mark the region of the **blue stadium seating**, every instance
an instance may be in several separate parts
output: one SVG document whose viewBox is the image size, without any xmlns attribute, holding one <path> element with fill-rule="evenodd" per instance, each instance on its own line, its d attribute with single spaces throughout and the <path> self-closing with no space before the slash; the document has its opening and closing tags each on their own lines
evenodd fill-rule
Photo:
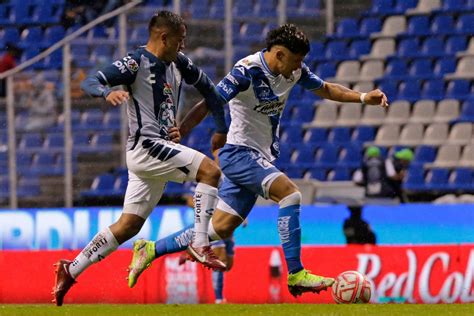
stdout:
<svg viewBox="0 0 474 316">
<path fill-rule="evenodd" d="M 303 140 L 302 130 L 300 126 L 290 126 L 285 128 L 281 134 L 281 137 L 280 137 L 282 144 L 293 144 L 295 145 L 300 144 L 304 141 Z"/>
<path fill-rule="evenodd" d="M 385 70 L 384 78 L 389 79 L 396 79 L 394 80 L 406 78 L 408 74 L 407 64 L 405 60 L 396 58 L 391 60 L 387 63 Z"/>
<path fill-rule="evenodd" d="M 446 94 L 445 97 L 448 98 L 452 98 L 457 99 L 464 100 L 471 96 L 471 81 L 459 79 L 460 80 L 454 80 L 449 82 L 446 90 Z"/>
<path fill-rule="evenodd" d="M 406 80 L 401 82 L 399 88 L 398 96 L 397 99 L 406 100 L 413 102 L 419 100 L 421 96 L 421 81 L 419 80 L 412 79 L 408 79 Z"/>
<path fill-rule="evenodd" d="M 359 32 L 361 36 L 370 36 L 371 33 L 380 32 L 382 28 L 382 22 L 380 18 L 376 17 L 367 17 L 361 20 Z"/>
<path fill-rule="evenodd" d="M 316 167 L 327 168 L 333 168 L 337 166 L 338 154 L 338 147 L 335 145 L 328 143 L 329 144 L 324 144 L 320 146 L 316 153 L 316 159 L 314 163 L 315 168 Z"/>
<path fill-rule="evenodd" d="M 309 169 L 308 172 L 307 176 L 311 179 L 322 181 L 326 181 L 327 179 L 327 169 L 319 167 L 313 167 Z"/>
<path fill-rule="evenodd" d="M 406 34 L 409 35 L 414 36 L 418 36 L 427 35 L 431 34 L 429 17 L 425 15 L 421 15 L 419 16 L 415 16 L 411 17 L 408 21 L 407 30 Z"/>
<path fill-rule="evenodd" d="M 466 37 L 462 35 L 453 35 L 455 36 L 451 36 L 446 40 L 445 49 L 445 53 L 449 55 L 454 55 L 459 52 L 463 51 L 467 48 L 467 44 Z"/>
<path fill-rule="evenodd" d="M 425 99 L 429 99 L 438 101 L 444 98 L 445 96 L 445 83 L 443 79 L 432 79 L 424 82 L 423 87 L 421 94 L 421 98 Z"/>
<path fill-rule="evenodd" d="M 454 19 L 452 15 L 445 14 L 442 14 L 434 16 L 431 25 L 431 33 L 434 34 L 449 34 L 453 32 L 454 28 Z"/>
<path fill-rule="evenodd" d="M 366 39 L 363 39 L 359 40 L 355 40 L 351 42 L 349 49 L 349 57 L 352 59 L 358 59 L 361 55 L 365 55 L 370 53 L 371 48 L 371 44 L 370 40 Z"/>
<path fill-rule="evenodd" d="M 115 177 L 113 174 L 108 173 L 106 174 L 102 174 L 96 177 L 93 182 L 90 190 L 85 191 L 81 192 L 81 196 L 86 197 L 93 197 L 108 196 L 113 195 L 115 191 L 114 189 Z"/>
<path fill-rule="evenodd" d="M 452 173 L 448 181 L 447 188 L 452 191 L 460 191 L 464 190 L 472 192 L 474 187 L 474 176 L 472 168 L 456 168 Z"/>
<path fill-rule="evenodd" d="M 313 128 L 308 130 L 305 136 L 304 141 L 305 145 L 308 146 L 319 146 L 327 142 L 327 135 L 328 133 L 327 129 L 323 128 Z"/>
<path fill-rule="evenodd" d="M 348 18 L 341 20 L 338 24 L 336 30 L 336 37 L 344 38 L 353 37 L 358 37 L 359 35 L 359 28 L 357 20 L 353 18 Z"/>
<path fill-rule="evenodd" d="M 456 120 L 459 121 L 474 122 L 474 99 L 471 99 L 464 101 L 460 115 L 458 119 Z"/>
<path fill-rule="evenodd" d="M 340 40 L 336 40 L 329 42 L 326 46 L 325 57 L 329 60 L 342 60 L 349 59 L 348 50 L 348 49 L 346 41 Z"/>
<path fill-rule="evenodd" d="M 445 75 L 446 74 L 455 72 L 456 68 L 456 60 L 454 57 L 450 56 L 445 56 L 447 57 L 438 58 L 435 65 L 433 74 L 437 77 L 441 77 Z"/>
<path fill-rule="evenodd" d="M 449 170 L 448 169 L 440 168 L 434 168 L 429 171 L 427 176 L 426 179 L 425 185 L 426 189 L 431 190 L 437 190 L 442 191 L 447 189 L 448 185 Z"/>
<path fill-rule="evenodd" d="M 352 141 L 357 143 L 357 144 L 361 145 L 365 142 L 369 142 L 374 140 L 375 138 L 375 128 L 371 126 L 359 126 L 357 127 L 356 127 L 352 134 Z"/>
<path fill-rule="evenodd" d="M 456 24 L 456 31 L 460 34 L 464 34 L 472 36 L 473 33 L 474 35 L 474 14 L 470 13 L 472 14 L 467 14 L 459 16 L 458 20 Z"/>
<path fill-rule="evenodd" d="M 340 156 L 337 164 L 343 167 L 358 168 L 361 166 L 362 160 L 362 153 L 360 145 L 356 144 L 348 144 L 343 147 L 339 156 Z"/>
<path fill-rule="evenodd" d="M 445 55 L 444 48 L 444 42 L 442 37 L 438 37 L 432 36 L 433 37 L 429 37 L 423 42 L 421 50 L 421 54 L 422 56 L 437 57 L 442 57 Z"/>
<path fill-rule="evenodd" d="M 331 181 L 350 181 L 351 179 L 351 173 L 349 168 L 345 167 L 336 167 L 336 168 L 332 170 L 333 171 L 329 173 L 328 180 Z"/>
<path fill-rule="evenodd" d="M 465 8 L 465 0 L 443 0 L 442 7 L 437 10 L 434 11 L 437 12 L 435 11 L 447 12 L 454 12 L 463 11 Z"/>
<path fill-rule="evenodd" d="M 410 165 L 413 167 L 417 167 L 422 168 L 424 163 L 431 163 L 435 160 L 436 156 L 436 152 L 437 152 L 435 147 L 426 145 L 420 145 L 416 147 L 415 152 L 414 158 Z"/>
<path fill-rule="evenodd" d="M 308 147 L 304 146 L 298 148 L 295 153 L 294 159 L 292 159 L 293 164 L 304 168 L 307 168 L 312 167 L 315 161 L 315 151 L 312 147 Z"/>
<path fill-rule="evenodd" d="M 403 188 L 410 191 L 420 191 L 425 189 L 424 174 L 424 169 L 422 168 L 410 167 L 412 168 L 409 168 L 406 176 L 403 181 Z"/>
<path fill-rule="evenodd" d="M 351 140 L 351 129 L 347 127 L 333 127 L 329 133 L 328 137 L 328 141 L 333 144 L 345 144 L 350 142 Z"/>
<path fill-rule="evenodd" d="M 411 78 L 418 79 L 428 79 L 432 77 L 433 75 L 433 67 L 432 60 L 427 58 L 422 58 L 420 59 L 415 59 L 412 63 L 410 67 L 409 73 Z"/>
<path fill-rule="evenodd" d="M 409 37 L 411 38 L 405 38 L 400 41 L 398 45 L 397 52 L 397 56 L 404 57 L 413 57 L 418 55 L 420 50 L 419 46 L 419 42 L 417 38 L 413 38 Z"/>
</svg>

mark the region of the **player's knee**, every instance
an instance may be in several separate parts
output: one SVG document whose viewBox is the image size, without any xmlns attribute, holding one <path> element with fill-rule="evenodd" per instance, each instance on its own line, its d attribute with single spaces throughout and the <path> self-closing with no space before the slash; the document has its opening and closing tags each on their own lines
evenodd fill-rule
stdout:
<svg viewBox="0 0 474 316">
<path fill-rule="evenodd" d="M 300 205 L 302 200 L 302 196 L 300 192 L 298 191 L 296 191 L 284 197 L 279 203 L 280 207 L 284 207 L 294 205 Z"/>
<path fill-rule="evenodd" d="M 201 167 L 199 171 L 198 170 L 197 179 L 196 177 L 197 182 L 202 182 L 207 183 L 211 185 L 217 186 L 221 177 L 221 172 L 219 168 L 216 163 L 211 160 L 207 158 L 206 158 L 204 162 L 201 164 Z"/>
<path fill-rule="evenodd" d="M 122 216 L 117 223 L 120 232 L 128 239 L 129 239 L 136 235 L 141 229 L 143 225 L 144 221 L 144 219 L 143 219 L 138 216 L 133 216 L 127 215 L 129 216 Z"/>
</svg>

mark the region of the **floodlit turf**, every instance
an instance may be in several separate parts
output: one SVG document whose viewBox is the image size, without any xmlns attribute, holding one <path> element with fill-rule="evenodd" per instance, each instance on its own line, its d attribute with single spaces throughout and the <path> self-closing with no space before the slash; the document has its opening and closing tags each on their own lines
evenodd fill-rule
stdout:
<svg viewBox="0 0 474 316">
<path fill-rule="evenodd" d="M 322 305 L 300 304 L 260 305 L 230 304 L 220 305 L 99 305 L 66 305 L 59 307 L 48 305 L 0 305 L 0 315 L 24 315 L 28 316 L 39 315 L 101 315 L 116 316 L 125 315 L 129 316 L 140 315 L 151 315 L 168 316 L 187 315 L 194 316 L 233 315 L 237 316 L 244 315 L 286 315 L 329 315 L 333 316 L 342 315 L 425 315 L 433 316 L 438 315 L 474 315 L 474 304 L 432 305 L 398 305 L 394 304 L 386 305 L 369 304 L 365 305 Z"/>
</svg>

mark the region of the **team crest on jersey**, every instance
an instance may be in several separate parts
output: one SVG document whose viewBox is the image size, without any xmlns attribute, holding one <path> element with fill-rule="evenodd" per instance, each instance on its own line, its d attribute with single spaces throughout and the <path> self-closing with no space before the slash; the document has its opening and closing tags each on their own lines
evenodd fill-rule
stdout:
<svg viewBox="0 0 474 316">
<path fill-rule="evenodd" d="M 172 93 L 172 88 L 170 84 L 168 83 L 164 83 L 163 94 L 167 95 L 171 95 Z"/>
<path fill-rule="evenodd" d="M 139 66 L 137 62 L 133 59 L 128 59 L 126 63 L 126 67 L 132 72 L 137 72 L 139 68 Z"/>
</svg>

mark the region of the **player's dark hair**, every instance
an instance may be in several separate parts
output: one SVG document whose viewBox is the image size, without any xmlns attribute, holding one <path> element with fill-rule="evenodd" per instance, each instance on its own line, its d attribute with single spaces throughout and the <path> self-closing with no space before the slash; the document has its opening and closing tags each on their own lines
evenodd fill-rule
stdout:
<svg viewBox="0 0 474 316">
<path fill-rule="evenodd" d="M 182 17 L 172 12 L 163 10 L 158 12 L 154 14 L 149 23 L 148 28 L 150 35 L 154 28 L 167 27 L 173 32 L 178 32 L 182 26 L 187 27 Z"/>
<path fill-rule="evenodd" d="M 293 24 L 285 24 L 271 31 L 267 34 L 266 43 L 268 51 L 275 45 L 280 45 L 285 47 L 295 54 L 306 55 L 310 50 L 310 46 L 309 41 L 306 35 Z"/>
</svg>

